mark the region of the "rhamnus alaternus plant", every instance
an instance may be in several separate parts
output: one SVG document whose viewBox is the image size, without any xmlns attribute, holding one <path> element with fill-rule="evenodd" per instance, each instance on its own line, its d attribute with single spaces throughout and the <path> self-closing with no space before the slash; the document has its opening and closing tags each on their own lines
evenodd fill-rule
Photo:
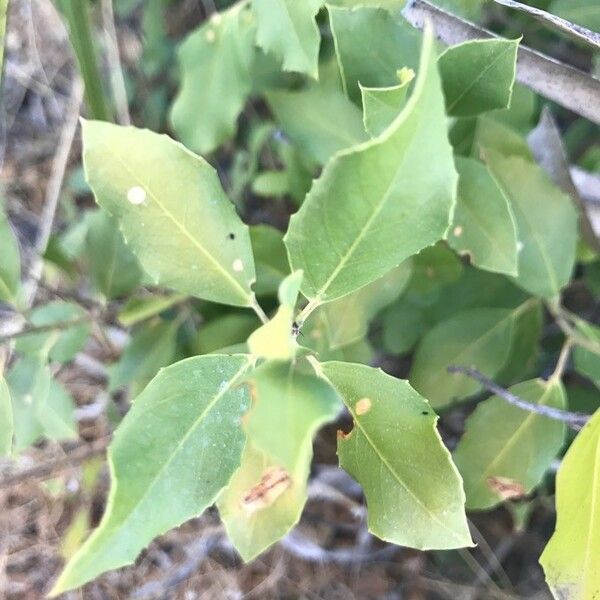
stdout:
<svg viewBox="0 0 600 600">
<path fill-rule="evenodd" d="M 200 25 L 179 47 L 180 87 L 169 114 L 173 137 L 96 120 L 82 121 L 84 169 L 99 209 L 86 217 L 83 247 L 93 285 L 108 302 L 131 294 L 142 284 L 163 289 L 144 301 L 132 297 L 118 314 L 122 324 L 134 327 L 130 344 L 110 372 L 110 391 L 129 386 L 134 398 L 108 449 L 112 487 L 102 521 L 64 568 L 51 594 L 82 586 L 104 572 L 132 563 L 153 538 L 216 505 L 230 540 L 245 561 L 256 557 L 292 530 L 305 507 L 315 434 L 326 424 L 347 419 L 336 440 L 340 466 L 361 485 L 367 506 L 369 530 L 382 540 L 417 549 L 453 549 L 473 546 L 465 510 L 481 511 L 533 495 L 569 439 L 571 444 L 556 477 L 557 527 L 540 560 L 557 598 L 595 598 L 600 592 L 600 412 L 589 420 L 569 411 L 563 378 L 572 353 L 574 370 L 600 385 L 600 332 L 562 306 L 561 291 L 571 283 L 576 261 L 599 265 L 594 240 L 579 241 L 577 206 L 537 161 L 539 147 L 525 140 L 534 112 L 534 94 L 514 84 L 518 40 L 480 39 L 442 49 L 429 25 L 420 33 L 384 0 L 352 8 L 347 1 L 252 0 L 239 2 Z M 20 337 L 16 349 L 19 359 L 0 388 L 0 410 L 11 414 L 15 430 L 1 440 L 5 452 L 25 447 L 40 438 L 72 435 L 71 401 L 52 379 L 49 365 L 71 360 L 90 332 L 78 306 L 65 302 L 43 307 L 31 319 L 38 327 L 71 319 L 70 327 Z M 266 116 L 246 127 L 247 148 L 226 183 L 206 158 L 237 133 L 238 117 L 251 98 Z M 296 205 L 285 234 L 268 224 L 247 225 L 240 216 L 247 187 L 255 197 L 286 198 Z M 438 415 L 475 396 L 480 401 L 449 452 L 437 429 Z M 411 357 L 402 380 L 372 366 L 382 354 Z M 1 267 L 0 291 L 4 300 L 19 303 L 18 272 Z M 555 321 L 565 340 L 540 354 L 545 321 Z M 27 430 L 22 408 L 32 393 L 36 398 L 36 422 Z M 181 346 L 182 333 L 196 323 L 189 315 L 203 315 L 192 345 Z M 268 168 L 257 158 L 266 147 L 274 158 Z M 588 422 L 574 438 L 566 430 Z M 484 388 L 497 394 L 483 400 Z"/>
</svg>

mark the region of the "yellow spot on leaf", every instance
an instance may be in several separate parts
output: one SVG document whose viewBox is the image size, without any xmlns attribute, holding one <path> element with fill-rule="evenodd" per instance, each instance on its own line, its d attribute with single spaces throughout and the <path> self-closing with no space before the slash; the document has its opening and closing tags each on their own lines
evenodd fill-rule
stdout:
<svg viewBox="0 0 600 600">
<path fill-rule="evenodd" d="M 370 409 L 372 405 L 372 401 L 368 398 L 362 398 L 356 402 L 355 411 L 358 416 L 361 416 L 367 413 Z"/>
</svg>

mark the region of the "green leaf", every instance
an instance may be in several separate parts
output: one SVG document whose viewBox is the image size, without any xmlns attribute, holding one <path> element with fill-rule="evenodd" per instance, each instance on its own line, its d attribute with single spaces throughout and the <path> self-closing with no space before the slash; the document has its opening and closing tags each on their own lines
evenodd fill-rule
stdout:
<svg viewBox="0 0 600 600">
<path fill-rule="evenodd" d="M 24 357 L 15 363 L 7 374 L 6 379 L 11 395 L 14 432 L 14 451 L 19 452 L 39 440 L 44 434 L 44 429 L 37 416 L 39 410 L 47 401 L 52 380 L 50 371 L 46 364 L 37 357 Z"/>
<path fill-rule="evenodd" d="M 99 204 L 118 219 L 126 241 L 150 276 L 158 283 L 211 301 L 238 306 L 251 306 L 253 297 L 250 288 L 255 278 L 254 265 L 248 229 L 239 218 L 222 188 L 215 170 L 206 162 L 166 136 L 130 127 L 121 127 L 101 122 L 83 121 L 84 161 L 87 177 Z"/>
<path fill-rule="evenodd" d="M 569 598 L 594 599 L 600 594 L 600 571 L 597 567 L 597 559 L 600 554 L 600 537 L 597 532 L 600 519 L 600 411 L 599 409 L 577 436 L 563 459 L 557 474 L 556 487 L 556 504 L 557 516 L 556 529 L 540 559 L 548 583 L 556 598 Z"/>
<path fill-rule="evenodd" d="M 361 93 L 363 110 L 363 120 L 365 128 L 370 135 L 374 137 L 382 133 L 393 121 L 397 116 L 405 103 L 409 86 L 414 78 L 414 71 L 411 69 L 404 68 L 398 71 L 399 84 L 391 87 L 381 88 L 365 87 L 359 83 Z"/>
<path fill-rule="evenodd" d="M 530 493 L 542 480 L 545 473 L 565 442 L 566 428 L 564 423 L 515 407 L 497 395 L 479 404 L 466 422 L 465 431 L 453 455 L 456 464 L 463 477 L 468 509 L 478 510 L 491 508 L 503 500 L 522 497 Z M 564 391 L 559 379 L 544 380 L 537 379 L 520 383 L 510 388 L 510 392 L 530 403 L 564 409 L 566 404 Z"/>
<path fill-rule="evenodd" d="M 321 364 L 324 376 L 329 380 L 341 396 L 353 417 L 354 429 L 348 434 L 338 434 L 338 452 L 341 466 L 362 485 L 367 500 L 369 530 L 382 539 L 401 545 L 422 549 L 449 549 L 472 545 L 464 510 L 465 499 L 460 476 L 440 438 L 435 425 L 437 417 L 427 402 L 405 381 L 396 379 L 376 369 L 362 365 L 335 362 Z"/>
<path fill-rule="evenodd" d="M 600 351 L 595 352 L 591 349 L 580 346 L 576 346 L 573 352 L 573 360 L 575 369 L 594 383 L 600 389 Z M 582 336 L 600 349 L 600 328 L 592 325 L 581 320 L 577 325 L 577 329 L 581 332 Z"/>
<path fill-rule="evenodd" d="M 448 115 L 460 117 L 474 116 L 487 111 L 507 108 L 510 104 L 516 69 L 516 60 L 519 40 L 484 39 L 469 41 L 449 48 L 440 56 L 439 64 Z"/>
<path fill-rule="evenodd" d="M 3 376 L 0 376 L 0 456 L 8 456 L 12 453 L 13 437 L 14 433 L 13 414 L 10 390 L 6 381 Z"/>
<path fill-rule="evenodd" d="M 296 0 L 252 0 L 252 6 L 257 18 L 257 28 L 256 43 L 267 52 L 271 52 L 282 61 L 283 70 L 304 73 L 316 79 L 318 78 L 318 58 L 320 42 L 320 34 L 315 17 L 325 0 L 304 0 L 300 3 Z"/>
<path fill-rule="evenodd" d="M 532 294 L 545 298 L 554 298 L 569 281 L 574 266 L 578 228 L 578 215 L 569 197 L 553 185 L 540 167 L 518 156 L 502 157 L 490 151 L 485 158 L 492 173 L 509 198 L 517 226 L 520 249 L 519 253 L 518 276 L 514 279 L 515 283 Z"/>
<path fill-rule="evenodd" d="M 312 455 L 312 438 L 318 429 L 337 415 L 341 406 L 337 395 L 329 385 L 316 376 L 298 372 L 292 364 L 280 363 L 265 363 L 252 374 L 253 406 L 246 419 L 248 442 L 241 466 L 217 504 L 229 535 L 243 558 L 248 561 L 286 534 L 298 520 L 306 500 L 306 488 Z"/>
<path fill-rule="evenodd" d="M 273 360 L 287 360 L 293 358 L 298 346 L 292 331 L 292 326 L 294 319 L 294 311 L 303 275 L 302 271 L 295 271 L 283 280 L 279 287 L 278 293 L 280 305 L 274 317 L 251 334 L 248 340 L 248 346 L 251 353 L 256 356 Z"/>
<path fill-rule="evenodd" d="M 178 294 L 160 295 L 162 294 L 145 294 L 143 295 L 130 297 L 118 314 L 118 320 L 124 327 L 129 327 L 159 314 L 184 301 L 187 297 L 186 295 Z"/>
<path fill-rule="evenodd" d="M 596 32 L 600 31 L 600 7 L 595 0 L 554 0 L 550 5 L 549 12 L 574 23 L 576 23 Z"/>
<path fill-rule="evenodd" d="M 254 42 L 255 28 L 254 19 L 247 2 L 239 2 L 223 13 L 215 13 L 212 18 L 187 37 L 177 50 L 181 74 L 181 87 L 171 109 L 171 123 L 178 137 L 186 146 L 199 153 L 209 153 L 234 134 L 238 117 L 251 90 L 251 70 L 254 57 Z"/>
<path fill-rule="evenodd" d="M 460 373 L 448 373 L 447 368 L 452 365 L 474 367 L 492 379 L 506 364 L 513 337 L 515 323 L 520 313 L 528 309 L 531 304 L 529 300 L 513 310 L 496 308 L 479 308 L 463 311 L 438 324 L 425 335 L 417 348 L 410 374 L 410 381 L 417 391 L 429 400 L 434 407 L 442 407 L 456 400 L 464 399 L 480 390 L 481 386 L 473 380 Z"/>
<path fill-rule="evenodd" d="M 324 164 L 336 152 L 364 141 L 367 137 L 365 133 L 360 110 L 347 99 L 342 92 L 336 89 L 313 84 L 299 91 L 272 91 L 267 94 L 266 98 L 270 108 L 284 132 L 297 147 L 319 164 Z"/>
<path fill-rule="evenodd" d="M 74 303 L 55 301 L 36 308 L 32 311 L 29 320 L 32 326 L 45 326 L 57 324 L 57 329 L 24 335 L 19 338 L 15 346 L 17 351 L 30 356 L 47 356 L 50 360 L 58 362 L 68 362 L 83 348 L 91 330 L 91 326 L 84 309 Z M 66 323 L 74 323 L 67 327 Z"/>
<path fill-rule="evenodd" d="M 407 284 L 411 274 L 411 263 L 409 259 L 382 277 L 355 292 L 324 305 L 318 309 L 324 320 L 330 350 L 335 350 L 346 346 L 364 337 L 367 333 L 370 322 L 380 310 L 392 302 L 400 295 Z"/>
<path fill-rule="evenodd" d="M 134 389 L 130 392 L 133 397 L 155 376 L 159 369 L 171 363 L 175 356 L 177 331 L 180 325 L 180 320 L 167 321 L 159 318 L 143 324 L 136 329 L 118 362 L 110 367 L 108 389 L 110 393 L 129 384 L 134 384 Z"/>
<path fill-rule="evenodd" d="M 12 304 L 17 303 L 20 286 L 21 269 L 20 260 L 20 254 L 17 239 L 8 221 L 2 204 L 0 202 L 0 256 L 2 256 L 2 260 L 0 260 L 0 300 Z"/>
<path fill-rule="evenodd" d="M 397 83 L 396 72 L 403 67 L 416 68 L 419 61 L 419 35 L 404 19 L 393 17 L 386 9 L 361 6 L 353 9 L 329 6 L 330 23 L 344 91 L 355 102 L 361 102 L 361 94 L 359 85 L 376 88 L 388 87 Z"/>
<path fill-rule="evenodd" d="M 255 331 L 260 324 L 260 322 L 255 316 L 243 314 L 227 314 L 200 325 L 196 341 L 197 354 L 207 354 L 212 353 L 222 348 L 226 348 L 241 343 L 245 343 L 251 333 Z"/>
<path fill-rule="evenodd" d="M 74 418 L 75 404 L 73 399 L 69 392 L 56 380 L 52 379 L 46 401 L 38 407 L 37 417 L 42 427 L 46 438 L 60 440 L 76 438 L 78 435 L 78 429 Z"/>
<path fill-rule="evenodd" d="M 339 153 L 328 163 L 298 212 L 292 218 L 285 239 L 292 268 L 304 270 L 302 292 L 310 301 L 311 307 L 339 298 L 377 279 L 415 253 L 444 236 L 449 224 L 449 216 L 454 204 L 456 180 L 450 145 L 446 136 L 442 94 L 434 56 L 431 32 L 424 37 L 422 64 L 413 94 L 399 116 L 383 134 L 371 141 Z"/>
<path fill-rule="evenodd" d="M 472 263 L 482 269 L 517 276 L 518 270 L 517 231 L 509 202 L 504 193 L 484 165 L 472 159 L 457 157 L 456 166 L 459 175 L 458 196 L 451 233 L 448 237 L 449 244 L 460 254 L 468 254 Z"/>
<path fill-rule="evenodd" d="M 156 536 L 200 513 L 214 501 L 240 464 L 245 437 L 240 427 L 240 419 L 249 406 L 248 389 L 240 384 L 251 364 L 247 356 L 212 355 L 183 360 L 161 371 L 136 400 L 118 428 L 109 449 L 109 458 L 113 482 L 106 512 L 99 526 L 65 568 L 51 592 L 53 596 L 80 586 L 106 571 L 131 563 L 142 549 Z"/>
<path fill-rule="evenodd" d="M 257 295 L 262 296 L 276 293 L 281 282 L 290 272 L 285 246 L 283 242 L 283 234 L 271 226 L 261 224 L 250 226 L 250 235 L 256 266 L 257 279 L 254 288 Z"/>
<path fill-rule="evenodd" d="M 135 289 L 141 281 L 143 273 L 135 256 L 129 247 L 125 243 L 118 226 L 118 221 L 102 210 L 98 210 L 90 218 L 86 238 L 86 256 L 88 263 L 90 276 L 97 289 L 109 300 L 125 295 Z"/>
</svg>

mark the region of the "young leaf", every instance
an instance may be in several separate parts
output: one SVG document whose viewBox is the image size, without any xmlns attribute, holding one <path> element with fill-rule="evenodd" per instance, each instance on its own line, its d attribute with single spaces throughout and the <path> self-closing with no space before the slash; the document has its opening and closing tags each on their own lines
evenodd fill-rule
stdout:
<svg viewBox="0 0 600 600">
<path fill-rule="evenodd" d="M 267 52 L 271 52 L 278 58 L 282 60 L 282 68 L 287 71 L 294 71 L 306 74 L 316 79 L 318 78 L 318 58 L 320 42 L 320 33 L 315 19 L 316 15 L 323 4 L 325 0 L 304 0 L 300 3 L 296 0 L 252 0 L 252 7 L 257 17 L 257 28 L 256 43 Z"/>
<path fill-rule="evenodd" d="M 143 273 L 135 256 L 125 243 L 118 226 L 118 221 L 101 209 L 90 216 L 86 239 L 86 257 L 88 262 L 90 275 L 97 289 L 109 300 L 127 294 L 138 286 L 142 278 Z"/>
<path fill-rule="evenodd" d="M 321 364 L 323 374 L 340 394 L 354 419 L 354 429 L 348 434 L 338 434 L 338 452 L 341 466 L 362 485 L 367 499 L 369 530 L 382 539 L 401 545 L 422 549 L 444 549 L 457 548 L 472 545 L 464 510 L 465 499 L 460 476 L 443 444 L 435 426 L 437 417 L 427 402 L 405 381 L 396 379 L 376 369 L 362 365 L 334 362 Z"/>
<path fill-rule="evenodd" d="M 246 387 L 240 384 L 251 363 L 248 356 L 211 355 L 183 360 L 161 371 L 136 400 L 118 428 L 109 449 L 109 458 L 113 480 L 106 512 L 99 526 L 65 568 L 51 592 L 52 597 L 80 586 L 103 572 L 131 563 L 142 549 L 156 536 L 200 513 L 213 502 L 239 466 L 245 437 L 240 426 L 240 419 L 249 406 L 249 395 Z"/>
<path fill-rule="evenodd" d="M 482 269 L 516 276 L 518 272 L 517 231 L 513 215 L 508 200 L 485 166 L 477 161 L 468 158 L 456 157 L 456 167 L 459 174 L 458 196 L 452 228 L 448 240 L 450 245 L 460 254 L 468 254 L 472 263 Z"/>
<path fill-rule="evenodd" d="M 287 360 L 292 358 L 296 352 L 297 346 L 295 338 L 292 334 L 292 327 L 295 308 L 303 275 L 301 271 L 296 271 L 283 280 L 279 288 L 279 297 L 280 307 L 273 318 L 251 334 L 248 340 L 248 346 L 251 353 L 257 356 L 273 360 Z"/>
<path fill-rule="evenodd" d="M 137 256 L 145 270 L 161 284 L 211 301 L 238 306 L 251 306 L 253 297 L 250 288 L 255 276 L 248 227 L 242 223 L 222 188 L 215 170 L 206 162 L 166 136 L 131 127 L 121 127 L 101 122 L 83 121 L 84 161 L 87 177 L 99 204 L 118 219 L 126 241 Z"/>
<path fill-rule="evenodd" d="M 22 336 L 18 339 L 15 347 L 18 352 L 32 356 L 38 355 L 47 356 L 50 360 L 58 362 L 69 362 L 84 345 L 90 333 L 91 327 L 84 310 L 76 304 L 62 301 L 54 301 L 33 310 L 30 316 L 30 323 L 34 326 L 46 326 L 57 324 L 57 328 L 52 330 L 38 333 L 32 333 Z"/>
<path fill-rule="evenodd" d="M 13 414 L 10 390 L 4 377 L 0 375 L 0 457 L 10 455 L 12 451 L 13 437 L 14 433 Z"/>
<path fill-rule="evenodd" d="M 135 397 L 151 379 L 155 376 L 159 369 L 171 363 L 174 358 L 176 350 L 176 335 L 180 324 L 179 320 L 166 321 L 159 318 L 143 324 L 134 331 L 131 339 L 118 362 L 110 367 L 109 376 L 108 391 L 111 392 L 130 384 L 135 384 L 130 394 Z"/>
<path fill-rule="evenodd" d="M 118 314 L 118 321 L 125 327 L 130 327 L 157 315 L 186 300 L 187 296 L 182 294 L 149 294 L 145 293 L 139 296 L 132 296 L 128 299 L 123 307 Z"/>
<path fill-rule="evenodd" d="M 469 41 L 449 48 L 440 56 L 439 64 L 448 115 L 460 117 L 474 116 L 487 111 L 507 108 L 510 103 L 515 76 L 517 51 L 520 40 L 485 39 Z"/>
<path fill-rule="evenodd" d="M 578 228 L 578 215 L 569 197 L 552 184 L 540 167 L 518 156 L 503 157 L 494 152 L 488 152 L 485 158 L 492 173 L 509 198 L 517 226 L 519 242 L 518 276 L 513 280 L 524 289 L 534 295 L 549 299 L 555 297 L 569 280 L 574 266 Z"/>
<path fill-rule="evenodd" d="M 477 392 L 481 387 L 477 382 L 459 373 L 448 373 L 447 369 L 450 365 L 475 367 L 490 378 L 494 377 L 506 364 L 513 337 L 514 327 L 517 317 L 530 306 L 531 302 L 525 302 L 516 309 L 484 308 L 471 309 L 457 314 L 438 324 L 423 337 L 417 349 L 410 374 L 410 383 L 437 408 L 467 397 Z"/>
<path fill-rule="evenodd" d="M 246 418 L 248 442 L 241 466 L 218 501 L 218 506 L 229 535 L 245 561 L 250 560 L 288 532 L 298 520 L 306 500 L 306 487 L 312 455 L 312 439 L 315 433 L 324 423 L 333 419 L 340 410 L 340 402 L 334 390 L 319 377 L 298 372 L 291 363 L 265 363 L 251 375 L 254 405 Z"/>
<path fill-rule="evenodd" d="M 171 109 L 171 122 L 178 137 L 186 146 L 197 152 L 204 154 L 212 151 L 235 133 L 237 118 L 251 90 L 251 78 L 250 71 L 254 58 L 254 35 L 256 30 L 253 17 L 246 2 L 239 2 L 223 13 L 215 13 L 212 18 L 188 36 L 179 48 L 178 55 L 181 73 L 181 87 Z"/>
<path fill-rule="evenodd" d="M 364 141 L 367 137 L 365 133 L 360 110 L 346 98 L 340 90 L 313 84 L 299 91 L 271 91 L 266 96 L 269 106 L 286 135 L 305 153 L 313 160 L 320 164 L 325 164 L 334 153 Z"/>
<path fill-rule="evenodd" d="M 322 313 L 330 349 L 335 350 L 346 346 L 362 338 L 367 334 L 369 323 L 380 310 L 392 302 L 400 295 L 407 284 L 411 274 L 411 263 L 410 258 L 379 279 L 352 293 L 322 306 L 318 310 Z"/>
<path fill-rule="evenodd" d="M 406 101 L 408 88 L 414 77 L 414 72 L 412 69 L 403 68 L 398 73 L 400 83 L 394 86 L 382 88 L 368 87 L 359 84 L 362 99 L 363 113 L 363 120 L 366 131 L 373 137 L 375 137 L 383 132 L 393 121 L 398 115 Z"/>
<path fill-rule="evenodd" d="M 329 6 L 330 23 L 344 91 L 355 102 L 360 102 L 361 96 L 359 84 L 366 87 L 382 88 L 393 85 L 397 82 L 396 77 L 397 70 L 403 67 L 416 68 L 419 60 L 418 41 L 420 35 L 403 19 L 393 17 L 386 9 L 362 6 L 352 9 Z"/>
<path fill-rule="evenodd" d="M 495 396 L 479 404 L 466 423 L 466 430 L 453 455 L 456 464 L 463 477 L 468 509 L 478 510 L 491 508 L 503 500 L 522 497 L 530 493 L 541 481 L 545 473 L 565 442 L 566 427 L 564 423 L 519 408 L 508 403 L 503 399 Z M 546 381 L 535 379 L 518 384 L 510 388 L 510 392 L 531 403 L 563 409 L 566 405 L 564 390 L 559 380 L 553 379 Z"/>
<path fill-rule="evenodd" d="M 455 196 L 456 174 L 453 164 L 451 148 L 446 136 L 442 94 L 434 56 L 432 35 L 429 31 L 424 38 L 421 66 L 414 92 L 401 113 L 388 129 L 378 138 L 335 155 L 326 166 L 319 180 L 315 182 L 302 207 L 292 218 L 285 239 L 292 268 L 305 270 L 302 291 L 309 300 L 312 308 L 350 293 L 377 279 L 410 256 L 441 238 L 447 230 Z"/>
<path fill-rule="evenodd" d="M 76 438 L 78 434 L 78 431 L 74 416 L 75 404 L 73 399 L 69 392 L 56 380 L 52 378 L 46 401 L 38 407 L 36 416 L 43 429 L 44 436 L 50 439 L 62 440 Z"/>
<path fill-rule="evenodd" d="M 3 258 L 0 261 L 0 301 L 15 304 L 18 300 L 18 295 L 20 287 L 20 282 L 21 270 L 19 249 L 17 239 L 7 219 L 2 203 L 0 203 L 0 256 Z"/>
<path fill-rule="evenodd" d="M 598 410 L 577 436 L 563 459 L 557 474 L 556 487 L 556 504 L 557 516 L 556 529 L 540 559 L 548 583 L 556 598 L 570 598 L 593 599 L 600 595 L 600 571 L 598 567 L 597 560 L 600 555 L 600 537 L 598 533 L 598 524 L 600 520 L 600 410 Z"/>
</svg>

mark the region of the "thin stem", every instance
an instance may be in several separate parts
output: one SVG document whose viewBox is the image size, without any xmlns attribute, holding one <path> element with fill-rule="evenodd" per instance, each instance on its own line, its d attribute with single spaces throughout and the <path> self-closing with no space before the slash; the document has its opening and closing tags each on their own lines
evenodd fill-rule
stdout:
<svg viewBox="0 0 600 600">
<path fill-rule="evenodd" d="M 251 301 L 250 307 L 257 315 L 263 324 L 270 322 L 268 317 L 259 304 L 255 296 L 253 294 Z"/>
<path fill-rule="evenodd" d="M 70 40 L 74 50 L 79 67 L 80 72 L 84 82 L 86 98 L 92 118 L 105 121 L 111 121 L 110 105 L 106 97 L 102 84 L 101 72 L 97 55 L 94 47 L 87 0 L 63 0 L 62 4 L 63 12 L 67 21 Z"/>
<path fill-rule="evenodd" d="M 553 379 L 561 379 L 568 362 L 571 350 L 574 343 L 571 338 L 567 337 L 561 349 L 557 363 L 555 368 L 550 378 Z"/>
<path fill-rule="evenodd" d="M 306 305 L 298 315 L 296 321 L 300 327 L 302 326 L 306 320 L 310 315 L 321 303 L 315 299 L 313 299 Z"/>
<path fill-rule="evenodd" d="M 501 387 L 476 369 L 462 366 L 449 366 L 447 370 L 451 373 L 461 373 L 477 381 L 489 391 L 513 405 L 524 410 L 545 416 L 549 418 L 565 422 L 572 429 L 579 430 L 590 419 L 589 415 L 567 411 L 549 406 L 543 406 L 529 402 L 517 396 L 511 392 Z"/>
<path fill-rule="evenodd" d="M 566 337 L 571 339 L 574 344 L 586 349 L 596 354 L 600 354 L 600 344 L 588 338 L 584 337 L 570 321 L 575 319 L 576 317 L 561 307 L 548 304 L 546 304 L 547 308 Z"/>
</svg>

